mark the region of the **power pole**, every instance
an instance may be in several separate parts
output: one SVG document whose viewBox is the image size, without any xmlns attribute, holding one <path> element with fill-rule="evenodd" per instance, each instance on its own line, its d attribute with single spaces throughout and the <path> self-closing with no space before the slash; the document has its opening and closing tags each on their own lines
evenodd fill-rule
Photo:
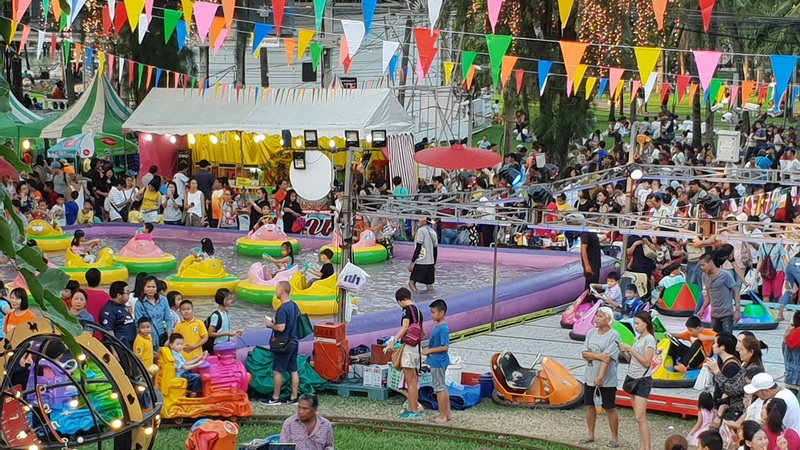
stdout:
<svg viewBox="0 0 800 450">
<path fill-rule="evenodd" d="M 320 74 L 320 86 L 323 88 L 330 88 L 333 83 L 332 49 L 326 45 L 323 49 L 319 68 Z M 322 36 L 328 38 L 334 38 L 333 31 L 334 0 L 329 0 L 326 5 L 321 32 Z M 331 36 L 327 36 L 329 32 Z"/>
<path fill-rule="evenodd" d="M 261 87 L 269 87 L 269 64 L 268 53 L 267 49 L 263 47 L 259 50 L 259 57 L 261 80 Z"/>
<path fill-rule="evenodd" d="M 406 20 L 404 37 L 402 45 L 402 51 L 400 79 L 401 88 L 398 94 L 398 100 L 405 108 L 405 87 L 407 79 L 407 74 L 406 69 L 409 62 L 409 54 L 412 31 L 414 26 L 413 19 L 409 16 Z"/>
</svg>

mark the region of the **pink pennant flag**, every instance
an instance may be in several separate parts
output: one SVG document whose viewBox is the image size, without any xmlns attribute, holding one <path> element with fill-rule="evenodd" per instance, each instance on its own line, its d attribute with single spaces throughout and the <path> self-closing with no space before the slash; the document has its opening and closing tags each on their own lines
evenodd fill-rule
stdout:
<svg viewBox="0 0 800 450">
<path fill-rule="evenodd" d="M 617 87 L 625 71 L 625 68 L 619 68 L 611 67 L 609 70 L 609 95 L 611 99 L 615 98 L 616 92 Z"/>
<path fill-rule="evenodd" d="M 694 55 L 701 86 L 704 91 L 707 90 L 723 52 L 715 51 L 692 50 Z"/>
<path fill-rule="evenodd" d="M 421 85 L 424 80 L 425 75 L 422 67 L 422 63 L 419 57 L 417 57 L 416 63 L 416 69 L 418 77 L 418 81 Z"/>
<path fill-rule="evenodd" d="M 13 2 L 12 9 L 13 9 L 12 14 L 14 22 L 20 22 L 24 15 L 26 13 L 32 2 L 32 0 L 17 0 Z M 47 12 L 45 10 L 45 17 L 47 16 Z"/>
<path fill-rule="evenodd" d="M 205 42 L 217 11 L 220 5 L 216 3 L 212 3 L 200 1 L 194 3 L 194 12 L 198 35 L 200 39 L 201 43 Z"/>
<path fill-rule="evenodd" d="M 152 16 L 153 18 L 152 12 L 153 10 L 154 0 L 145 0 L 145 4 L 144 11 L 149 23 L 152 21 Z"/>
<path fill-rule="evenodd" d="M 218 35 L 216 40 L 213 44 L 213 55 L 216 56 L 228 35 L 230 29 L 226 28 L 223 28 Z"/>
<path fill-rule="evenodd" d="M 28 25 L 23 25 L 23 26 L 20 43 L 17 49 L 17 55 L 21 54 L 22 49 L 24 48 L 29 36 L 31 29 L 32 28 Z"/>
<path fill-rule="evenodd" d="M 488 0 L 488 12 L 490 24 L 492 29 L 492 33 L 495 33 L 496 25 L 498 21 L 499 17 L 504 1 L 505 0 Z"/>
<path fill-rule="evenodd" d="M 114 69 L 115 55 L 111 54 L 107 54 L 108 66 L 108 78 L 112 78 L 114 73 Z"/>
<path fill-rule="evenodd" d="M 739 85 L 735 85 L 731 87 L 730 99 L 729 104 L 729 108 L 732 109 L 736 106 L 736 103 L 738 99 L 739 91 L 740 87 Z"/>
</svg>

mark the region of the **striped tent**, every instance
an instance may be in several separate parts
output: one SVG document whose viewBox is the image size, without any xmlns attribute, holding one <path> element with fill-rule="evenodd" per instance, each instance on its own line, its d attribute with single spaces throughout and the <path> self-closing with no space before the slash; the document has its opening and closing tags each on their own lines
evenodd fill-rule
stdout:
<svg viewBox="0 0 800 450">
<path fill-rule="evenodd" d="M 19 129 L 21 125 L 29 124 L 42 119 L 41 117 L 24 107 L 8 89 L 8 84 L 4 77 L 0 74 L 0 138 L 18 138 Z"/>
<path fill-rule="evenodd" d="M 101 69 L 77 102 L 65 111 L 62 115 L 55 117 L 49 117 L 20 127 L 20 137 L 27 138 L 49 138 L 58 139 L 89 132 L 119 136 L 123 136 L 122 125 L 132 112 L 116 93 L 108 79 Z"/>
</svg>

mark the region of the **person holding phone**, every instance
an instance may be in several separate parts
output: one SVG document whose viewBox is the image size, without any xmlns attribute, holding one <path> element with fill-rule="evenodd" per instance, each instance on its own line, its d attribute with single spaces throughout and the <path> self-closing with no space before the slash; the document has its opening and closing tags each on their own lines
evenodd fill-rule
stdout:
<svg viewBox="0 0 800 450">
<path fill-rule="evenodd" d="M 196 178 L 192 178 L 189 182 L 184 198 L 184 210 L 186 214 L 184 222 L 186 226 L 195 227 L 203 226 L 205 222 L 205 200 L 204 195 L 198 188 L 198 182 Z"/>
</svg>

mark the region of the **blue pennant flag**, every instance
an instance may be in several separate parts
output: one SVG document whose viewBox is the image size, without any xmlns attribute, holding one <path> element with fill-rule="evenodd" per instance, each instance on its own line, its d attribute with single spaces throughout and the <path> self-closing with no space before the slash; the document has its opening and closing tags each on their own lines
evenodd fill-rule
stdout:
<svg viewBox="0 0 800 450">
<path fill-rule="evenodd" d="M 608 82 L 608 78 L 603 78 L 600 80 L 600 84 L 598 90 L 597 99 L 600 99 L 604 93 L 606 88 L 607 88 Z"/>
<path fill-rule="evenodd" d="M 92 48 L 87 48 L 86 51 L 86 66 L 89 68 L 93 68 L 94 58 L 94 49 Z"/>
<path fill-rule="evenodd" d="M 378 0 L 362 0 L 362 7 L 365 29 L 365 36 L 369 35 Z"/>
<path fill-rule="evenodd" d="M 789 81 L 797 66 L 798 56 L 788 55 L 771 55 L 771 60 L 774 78 L 776 83 L 774 93 L 774 105 L 779 105 L 788 86 Z"/>
<path fill-rule="evenodd" d="M 183 50 L 187 40 L 188 34 L 187 25 L 184 20 L 180 20 L 177 25 L 176 30 L 176 37 L 179 51 Z"/>
<path fill-rule="evenodd" d="M 162 75 L 163 73 L 163 69 L 159 68 L 156 68 L 155 83 L 154 87 L 159 87 L 159 83 Z"/>
<path fill-rule="evenodd" d="M 538 81 L 539 85 L 540 95 L 542 95 L 544 91 L 549 73 L 554 61 L 540 60 L 538 64 Z"/>
<path fill-rule="evenodd" d="M 389 65 L 389 72 L 391 81 L 394 81 L 397 67 L 399 60 L 399 55 L 395 54 L 391 59 Z"/>
<path fill-rule="evenodd" d="M 275 26 L 272 24 L 256 23 L 254 29 L 254 35 L 252 47 L 253 54 L 255 54 L 257 50 L 260 46 L 264 39 L 271 33 Z"/>
</svg>

